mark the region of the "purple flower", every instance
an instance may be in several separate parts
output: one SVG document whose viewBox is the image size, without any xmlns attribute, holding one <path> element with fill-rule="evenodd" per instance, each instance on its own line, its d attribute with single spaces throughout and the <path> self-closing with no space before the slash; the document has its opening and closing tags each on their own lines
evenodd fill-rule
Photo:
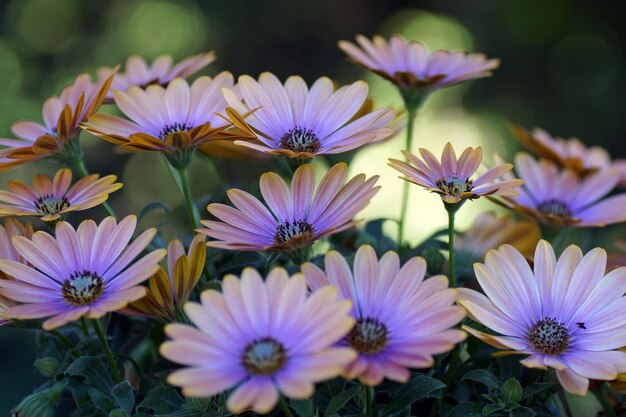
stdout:
<svg viewBox="0 0 626 417">
<path fill-rule="evenodd" d="M 508 353 L 531 355 L 521 361 L 524 366 L 543 369 L 554 368 L 563 387 L 572 394 L 585 395 L 589 385 L 589 379 L 614 380 L 618 373 L 626 371 L 626 353 L 616 350 L 626 345 L 626 268 L 618 268 L 605 275 L 607 256 L 603 249 L 597 247 L 584 256 L 578 246 L 570 245 L 557 260 L 551 244 L 542 240 L 537 246 L 532 269 L 521 253 L 511 246 L 504 245 L 487 253 L 484 264 L 475 263 L 476 277 L 486 295 L 470 289 L 461 289 L 459 303 L 465 307 L 472 318 L 500 335 L 492 335 L 464 326 L 465 330 L 496 348 L 505 349 Z"/>
<path fill-rule="evenodd" d="M 620 172 L 613 168 L 606 168 L 594 173 L 589 174 L 582 178 L 575 172 L 569 169 L 561 170 L 553 162 L 546 160 L 537 161 L 527 154 L 521 153 L 516 156 L 515 163 L 515 169 L 519 177 L 524 181 L 524 185 L 519 188 L 519 195 L 502 197 L 500 201 L 507 207 L 538 220 L 542 223 L 555 226 L 584 227 L 597 227 L 626 221 L 626 194 L 620 194 L 605 198 L 616 186 L 620 180 Z M 513 178 L 512 173 L 506 173 L 509 179 Z"/>
<path fill-rule="evenodd" d="M 125 66 L 125 73 L 117 73 L 114 78 L 107 99 L 113 100 L 113 91 L 127 91 L 131 86 L 135 86 L 143 88 L 154 84 L 165 86 L 175 78 L 186 78 L 201 70 L 213 62 L 217 56 L 213 51 L 199 54 L 187 58 L 174 65 L 172 57 L 168 55 L 162 55 L 158 57 L 149 65 L 143 57 L 136 55 L 130 56 L 127 60 Z M 98 73 L 101 78 L 109 74 L 113 69 L 104 67 L 98 69 Z"/>
<path fill-rule="evenodd" d="M 150 85 L 144 90 L 133 85 L 126 92 L 114 91 L 115 102 L 120 109 L 131 121 L 118 116 L 106 114 L 98 114 L 91 116 L 87 122 L 82 125 L 87 131 L 129 151 L 160 151 L 176 166 L 188 166 L 191 157 L 196 148 L 210 141 L 254 137 L 243 120 L 229 109 L 220 89 L 233 86 L 233 76 L 228 72 L 222 72 L 213 78 L 206 76 L 199 77 L 191 84 L 181 78 L 175 78 L 165 87 L 158 85 Z M 241 128 L 235 133 L 231 128 L 234 124 Z M 228 113 L 232 121 L 219 113 Z"/>
<path fill-rule="evenodd" d="M 500 62 L 496 59 L 488 59 L 482 54 L 470 54 L 460 51 L 452 52 L 444 50 L 436 50 L 430 53 L 422 43 L 415 41 L 408 41 L 401 36 L 395 34 L 388 42 L 380 36 L 375 36 L 372 41 L 359 34 L 356 38 L 358 45 L 347 41 L 340 41 L 339 46 L 348 56 L 351 61 L 389 80 L 405 90 L 418 89 L 434 89 L 446 87 L 470 80 L 490 76 L 492 71 L 498 67 Z"/>
<path fill-rule="evenodd" d="M 264 173 L 260 180 L 260 189 L 269 210 L 259 200 L 242 190 L 232 189 L 228 191 L 228 196 L 236 208 L 216 203 L 208 205 L 208 211 L 222 221 L 201 221 L 207 228 L 198 231 L 215 239 L 209 242 L 209 246 L 226 249 L 254 251 L 259 250 L 290 250 L 307 247 L 324 237 L 348 228 L 354 225 L 353 217 L 365 207 L 380 187 L 375 187 L 378 176 L 366 179 L 364 174 L 357 175 L 344 185 L 347 174 L 347 164 L 341 163 L 331 168 L 318 185 L 315 192 L 315 170 L 312 165 L 306 164 L 299 167 L 294 174 L 290 190 L 285 181 L 276 173 Z"/>
<path fill-rule="evenodd" d="M 343 342 L 357 351 L 358 357 L 344 369 L 344 377 L 357 378 L 364 384 L 377 385 L 385 378 L 400 382 L 406 382 L 410 375 L 409 368 L 428 368 L 434 364 L 433 355 L 449 351 L 466 337 L 465 332 L 453 328 L 465 315 L 464 309 L 454 304 L 458 291 L 448 288 L 448 279 L 443 274 L 424 280 L 427 265 L 423 258 L 414 257 L 401 267 L 398 255 L 390 250 L 379 261 L 372 247 L 365 245 L 358 249 L 352 270 L 344 258 L 336 251 L 329 252 L 325 258 L 325 272 L 310 263 L 303 264 L 302 269 L 308 284 L 314 291 L 331 283 L 338 289 L 340 299 L 351 300 L 353 304 L 352 314 L 357 322 Z"/>
<path fill-rule="evenodd" d="M 76 139 L 80 131 L 79 124 L 86 120 L 96 112 L 104 101 L 115 73 L 115 68 L 105 76 L 93 83 L 89 74 L 82 74 L 76 77 L 72 84 L 64 88 L 58 96 L 50 97 L 44 102 L 42 112 L 43 124 L 28 120 L 15 122 L 11 127 L 12 133 L 19 139 L 0 139 L 0 146 L 4 147 L 0 152 L 0 172 L 7 171 L 23 164 L 53 156 L 62 158 L 66 157 L 66 147 L 72 147 L 72 141 Z"/>
<path fill-rule="evenodd" d="M 334 154 L 348 151 L 367 144 L 377 142 L 390 137 L 394 132 L 388 127 L 394 121 L 395 115 L 391 109 L 387 108 L 363 114 L 362 110 L 367 101 L 368 87 L 365 82 L 359 81 L 336 90 L 330 78 L 323 77 L 314 82 L 310 89 L 302 78 L 298 76 L 289 77 L 285 83 L 281 83 L 275 75 L 266 72 L 260 75 L 258 82 L 249 76 L 240 76 L 238 82 L 240 95 L 228 89 L 224 89 L 224 95 L 229 105 L 242 114 L 253 112 L 246 120 L 257 133 L 260 143 L 247 141 L 237 141 L 236 144 L 267 153 L 299 159 L 307 159 L 323 154 Z"/>
<path fill-rule="evenodd" d="M 121 309 L 129 303 L 146 295 L 146 288 L 138 285 L 158 270 L 158 263 L 165 255 L 166 251 L 161 249 L 153 251 L 137 261 L 133 261 L 153 239 L 157 229 L 147 230 L 130 243 L 137 221 L 135 216 L 127 216 L 118 225 L 113 217 L 108 217 L 98 225 L 91 220 L 83 221 L 76 231 L 67 221 L 56 224 L 55 237 L 45 232 L 35 232 L 31 239 L 19 236 L 12 238 L 13 246 L 30 265 L 13 260 L 0 260 L 0 269 L 16 281 L 0 280 L 0 295 L 22 304 L 8 309 L 4 314 L 6 318 L 21 319 L 49 318 L 42 324 L 45 330 L 53 329 L 83 317 L 98 318 L 109 312 Z"/>
<path fill-rule="evenodd" d="M 444 203 L 452 204 L 461 203 L 468 199 L 473 199 L 489 195 L 518 195 L 517 189 L 523 182 L 516 179 L 502 180 L 500 177 L 512 169 L 512 164 L 501 164 L 488 170 L 481 175 L 476 174 L 482 160 L 482 148 L 466 148 L 458 159 L 451 144 L 448 142 L 444 148 L 440 161 L 429 151 L 424 148 L 419 149 L 423 161 L 408 151 L 403 151 L 404 156 L 408 159 L 408 163 L 395 159 L 390 159 L 389 166 L 406 175 L 403 179 L 423 187 L 432 192 L 439 194 Z"/>
<path fill-rule="evenodd" d="M 355 323 L 349 315 L 350 301 L 338 301 L 336 289 L 328 286 L 308 295 L 305 279 L 299 274 L 291 278 L 283 268 L 271 270 L 265 282 L 257 271 L 251 268 L 245 268 L 240 279 L 230 274 L 223 278 L 222 293 L 212 290 L 203 291 L 200 304 L 190 302 L 185 305 L 185 311 L 195 327 L 179 324 L 166 325 L 166 333 L 173 339 L 161 345 L 160 351 L 163 357 L 186 366 L 167 377 L 170 384 L 182 387 L 184 396 L 199 397 L 211 396 L 235 387 L 226 404 L 230 412 L 237 413 L 250 408 L 256 413 L 267 413 L 274 408 L 281 394 L 294 399 L 306 399 L 314 393 L 314 383 L 338 376 L 342 368 L 355 357 L 354 351 L 346 347 L 333 347 L 335 343 L 346 335 Z"/>
</svg>

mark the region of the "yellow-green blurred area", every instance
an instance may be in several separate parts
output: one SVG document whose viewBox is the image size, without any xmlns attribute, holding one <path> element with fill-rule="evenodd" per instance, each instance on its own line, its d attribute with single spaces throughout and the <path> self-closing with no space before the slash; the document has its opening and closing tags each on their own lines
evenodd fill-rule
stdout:
<svg viewBox="0 0 626 417">
<path fill-rule="evenodd" d="M 375 105 L 401 107 L 400 97 L 391 84 L 346 62 L 336 45 L 338 39 L 352 39 L 358 32 L 366 35 L 399 33 L 424 42 L 431 48 L 463 49 L 502 59 L 502 66 L 492 77 L 434 93 L 417 119 L 414 143 L 439 154 L 448 140 L 458 147 L 483 146 L 488 163 L 496 151 L 510 158 L 518 146 L 506 128 L 509 121 L 528 127 L 541 126 L 557 136 L 578 136 L 588 143 L 607 147 L 615 157 L 625 157 L 623 110 L 626 106 L 626 92 L 623 50 L 626 45 L 625 8 L 579 0 L 433 0 L 429 1 L 321 0 L 307 2 L 288 0 L 247 1 L 153 0 L 3 0 L 0 4 L 0 137 L 11 137 L 10 124 L 19 119 L 41 120 L 41 106 L 46 97 L 57 93 L 80 72 L 95 74 L 96 67 L 122 64 L 131 53 L 151 59 L 166 52 L 178 60 L 195 53 L 216 49 L 219 60 L 200 73 L 213 75 L 223 70 L 256 76 L 263 71 L 272 71 L 282 79 L 296 73 L 310 82 L 325 74 L 344 84 L 361 78 L 369 82 Z M 92 172 L 118 174 L 126 186 L 112 197 L 112 204 L 120 215 L 135 213 L 156 200 L 172 208 L 173 224 L 166 226 L 167 237 L 177 236 L 176 227 L 187 226 L 183 203 L 161 158 L 156 153 L 127 154 L 117 151 L 113 145 L 85 135 L 87 165 Z M 17 330 L 0 329 L 0 416 L 39 383 L 31 364 L 34 356 L 33 336 Z M 399 157 L 404 142 L 403 131 L 390 141 L 358 152 L 351 164 L 351 172 L 380 175 L 383 188 L 363 214 L 363 218 L 396 217 L 399 211 L 402 182 L 387 164 L 388 157 Z M 256 191 L 258 174 L 273 168 L 271 159 L 260 163 L 199 158 L 192 167 L 193 191 L 201 204 L 224 198 L 224 189 L 229 185 Z M 447 222 L 439 198 L 413 186 L 407 223 L 409 240 L 415 243 Z M 57 166 L 43 162 L 0 175 L 0 187 L 13 177 L 30 181 L 36 172 L 53 173 Z M 469 202 L 458 217 L 459 228 L 466 227 L 480 210 L 493 209 L 489 202 Z M 97 209 L 87 214 L 100 219 L 104 213 Z M 161 221 L 153 216 L 144 221 L 144 226 Z M 395 234 L 392 222 L 388 231 Z"/>
</svg>

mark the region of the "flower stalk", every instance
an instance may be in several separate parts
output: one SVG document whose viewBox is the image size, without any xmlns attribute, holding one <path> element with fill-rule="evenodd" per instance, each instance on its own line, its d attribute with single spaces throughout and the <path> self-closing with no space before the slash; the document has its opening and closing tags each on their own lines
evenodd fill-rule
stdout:
<svg viewBox="0 0 626 417">
<path fill-rule="evenodd" d="M 457 286 L 455 270 L 455 252 L 454 248 L 455 232 L 455 219 L 456 213 L 460 208 L 462 202 L 460 203 L 453 203 L 455 204 L 444 203 L 446 210 L 448 214 L 448 241 L 449 263 L 449 272 L 450 286 L 454 288 Z"/>
<path fill-rule="evenodd" d="M 281 408 L 283 412 L 286 417 L 294 417 L 294 416 L 289 407 L 284 397 L 285 396 L 281 396 L 279 402 Z"/>
<path fill-rule="evenodd" d="M 367 417 L 373 417 L 373 391 L 374 391 L 373 387 L 367 386 L 369 385 L 362 384 L 363 389 L 364 393 L 364 416 Z"/>
<path fill-rule="evenodd" d="M 200 217 L 199 212 L 197 208 L 194 203 L 191 192 L 188 172 L 188 168 L 181 168 L 171 171 L 176 173 L 177 177 L 178 177 L 176 183 L 185 201 L 189 218 L 191 222 L 194 229 L 198 229 L 201 227 L 200 222 Z"/>
<path fill-rule="evenodd" d="M 404 240 L 404 232 L 405 220 L 408 207 L 409 194 L 410 188 L 409 189 L 410 183 L 404 180 L 403 187 L 400 216 L 398 223 L 398 244 L 400 248 Z M 405 150 L 411 151 L 412 147 L 412 142 L 414 123 L 417 112 L 417 108 L 412 108 L 407 105 L 407 122 L 405 146 Z"/>
<path fill-rule="evenodd" d="M 113 380 L 115 384 L 121 383 L 123 379 L 122 374 L 115 360 L 113 353 L 110 348 L 104 332 L 98 320 L 94 318 L 91 323 L 102 347 L 103 351 L 111 369 Z"/>
</svg>

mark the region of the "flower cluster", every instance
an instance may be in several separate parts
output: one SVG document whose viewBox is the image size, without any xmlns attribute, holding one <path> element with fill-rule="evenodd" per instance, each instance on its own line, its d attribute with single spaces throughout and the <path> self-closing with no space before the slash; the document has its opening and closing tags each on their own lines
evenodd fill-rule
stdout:
<svg viewBox="0 0 626 417">
<path fill-rule="evenodd" d="M 493 164 L 483 162 L 483 148 L 465 148 L 458 157 L 451 142 L 444 145 L 439 159 L 427 148 L 414 155 L 411 139 L 420 104 L 438 89 L 490 75 L 500 61 L 476 54 L 438 50 L 429 53 L 422 43 L 394 36 L 388 41 L 378 36 L 371 40 L 359 35 L 356 45 L 342 40 L 339 45 L 352 61 L 396 84 L 404 100 L 407 112 L 374 107 L 364 80 L 341 86 L 322 76 L 309 85 L 296 74 L 283 81 L 271 73 L 235 78 L 229 71 L 187 79 L 214 62 L 214 52 L 192 56 L 175 65 L 168 55 L 149 64 L 140 56 L 129 57 L 123 70 L 101 67 L 95 82 L 85 73 L 43 105 L 44 125 L 24 120 L 13 125 L 14 138 L 0 139 L 0 172 L 46 158 L 64 165 L 52 175 L 37 174 L 30 185 L 12 178 L 0 199 L 0 325 L 37 329 L 40 357 L 34 365 L 49 381 L 19 404 L 14 415 L 53 415 L 58 404 L 75 404 L 80 415 L 223 415 L 227 413 L 271 413 L 279 404 L 283 414 L 392 416 L 404 410 L 406 415 L 545 415 L 550 400 L 569 409 L 563 391 L 582 396 L 592 389 L 609 415 L 616 413 L 604 381 L 626 380 L 626 271 L 622 256 L 614 254 L 607 274 L 607 252 L 599 247 L 585 254 L 574 244 L 564 248 L 562 231 L 626 222 L 626 194 L 609 195 L 624 179 L 623 161 L 612 160 L 605 150 L 513 126 L 516 136 L 537 158 L 521 152 L 510 165 L 497 155 Z M 80 132 L 86 131 L 126 151 L 161 155 L 170 170 L 189 219 L 178 219 L 179 208 L 152 201 L 138 213 L 119 217 L 107 200 L 123 193 L 115 175 L 88 174 Z M 403 175 L 403 197 L 386 203 L 399 206 L 400 217 L 366 222 L 357 216 L 379 192 L 378 176 L 351 172 L 350 158 L 339 155 L 393 138 L 407 125 L 403 160 L 389 158 L 389 166 Z M 410 182 L 441 196 L 449 225 L 414 247 L 403 240 Z M 198 149 L 214 163 L 216 158 L 244 157 L 263 169 L 272 161 L 275 169 L 255 173 L 251 187 L 246 181 L 248 163 L 233 172 L 214 164 L 219 190 L 195 197 L 188 175 Z M 478 199 L 497 203 L 528 219 L 488 212 L 478 215 L 468 230 L 458 234 L 454 222 L 461 208 Z M 531 377 L 501 357 L 522 353 L 521 365 L 546 371 Z M 382 225 L 393 219 L 399 226 L 396 240 Z M 166 218 L 157 225 L 150 212 L 161 208 Z M 99 111 L 111 104 L 120 112 Z M 197 202 L 205 201 L 206 212 L 201 214 Z M 487 385 L 483 391 L 468 380 Z M 108 214 L 96 221 L 100 208 Z"/>
</svg>

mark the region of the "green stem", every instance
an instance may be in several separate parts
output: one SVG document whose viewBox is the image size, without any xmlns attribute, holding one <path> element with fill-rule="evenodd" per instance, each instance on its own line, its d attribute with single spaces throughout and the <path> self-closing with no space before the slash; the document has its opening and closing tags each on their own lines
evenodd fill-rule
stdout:
<svg viewBox="0 0 626 417">
<path fill-rule="evenodd" d="M 594 391 L 594 394 L 602 406 L 604 410 L 607 417 L 617 417 L 617 414 L 613 405 L 610 401 L 607 394 L 608 388 L 608 384 L 604 383 L 601 388 Z"/>
<path fill-rule="evenodd" d="M 122 382 L 123 378 L 119 368 L 115 360 L 113 353 L 110 348 L 104 332 L 98 320 L 94 318 L 91 323 L 96 333 L 101 345 L 112 372 L 113 381 L 117 384 Z"/>
<path fill-rule="evenodd" d="M 74 355 L 79 356 L 80 356 L 81 353 L 79 349 L 68 339 L 60 332 L 56 330 L 50 330 L 49 333 L 56 337 L 62 345 L 71 351 Z"/>
<path fill-rule="evenodd" d="M 281 395 L 279 402 L 281 408 L 286 417 L 295 417 L 289 408 L 289 407 L 284 397 L 282 396 Z"/>
<path fill-rule="evenodd" d="M 373 417 L 373 388 L 369 386 L 365 385 L 362 385 L 362 386 L 364 390 L 364 417 Z"/>
<path fill-rule="evenodd" d="M 201 227 L 200 220 L 200 216 L 198 210 L 195 205 L 192 197 L 190 188 L 188 172 L 188 168 L 180 168 L 182 169 L 177 169 L 173 172 L 176 172 L 179 180 L 176 182 L 182 195 L 185 200 L 189 217 L 191 222 L 194 229 L 197 229 Z"/>
<path fill-rule="evenodd" d="M 408 181 L 404 181 L 401 205 L 401 210 L 398 225 L 398 244 L 399 248 L 402 246 L 404 238 L 404 229 L 406 214 L 408 207 L 409 193 L 410 189 L 409 187 L 411 183 Z M 407 106 L 407 122 L 406 133 L 405 150 L 411 152 L 415 118 L 419 107 L 411 106 Z"/>
<path fill-rule="evenodd" d="M 81 177 L 86 177 L 90 175 L 90 174 L 86 166 L 82 157 L 75 159 L 74 163 L 74 167 Z M 117 218 L 117 215 L 107 201 L 105 201 L 101 204 L 108 214 L 110 216 Z"/>
<path fill-rule="evenodd" d="M 80 322 L 82 331 L 84 336 L 88 336 L 89 332 L 87 322 L 85 318 L 83 317 L 81 317 Z"/>
<path fill-rule="evenodd" d="M 565 394 L 563 390 L 561 389 L 560 388 L 557 394 L 559 398 L 559 400 L 564 409 L 567 416 L 569 417 L 573 417 L 573 413 Z"/>
<path fill-rule="evenodd" d="M 449 262 L 449 271 L 450 287 L 456 288 L 455 259 L 454 241 L 455 239 L 455 215 L 460 203 L 454 204 L 446 204 L 446 208 L 448 213 L 448 240 Z"/>
</svg>

